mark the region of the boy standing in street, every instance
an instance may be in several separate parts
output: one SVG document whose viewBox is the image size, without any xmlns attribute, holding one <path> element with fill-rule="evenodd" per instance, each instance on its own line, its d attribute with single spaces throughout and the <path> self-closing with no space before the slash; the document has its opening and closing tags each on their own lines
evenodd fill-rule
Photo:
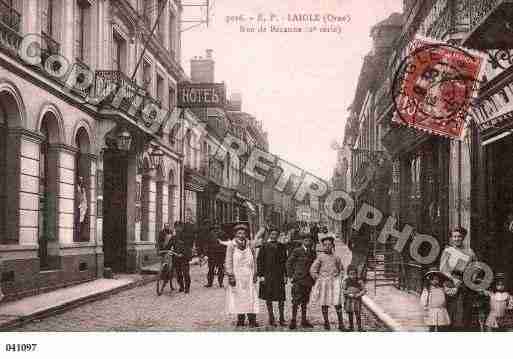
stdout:
<svg viewBox="0 0 513 359">
<path fill-rule="evenodd" d="M 288 276 L 292 281 L 292 292 L 291 290 L 293 308 L 292 313 L 292 319 L 289 326 L 291 330 L 296 329 L 297 326 L 296 321 L 298 308 L 301 306 L 301 326 L 304 328 L 313 328 L 313 325 L 308 322 L 307 317 L 307 307 L 311 291 L 314 281 L 310 274 L 310 268 L 316 257 L 315 252 L 312 248 L 312 240 L 310 234 L 305 234 L 303 238 L 303 244 L 299 247 L 295 248 L 290 255 L 287 261 L 286 266 Z"/>
</svg>

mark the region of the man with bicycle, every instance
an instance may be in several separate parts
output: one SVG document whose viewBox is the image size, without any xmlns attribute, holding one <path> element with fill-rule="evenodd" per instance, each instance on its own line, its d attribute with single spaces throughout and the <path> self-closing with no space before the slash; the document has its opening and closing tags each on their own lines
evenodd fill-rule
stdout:
<svg viewBox="0 0 513 359">
<path fill-rule="evenodd" d="M 172 231 L 168 223 L 164 223 L 164 228 L 160 231 L 159 235 L 159 239 L 157 245 L 157 251 L 160 256 L 162 261 L 168 261 L 165 265 L 170 267 L 172 266 L 170 262 L 173 259 L 170 257 L 166 257 L 166 251 L 174 251 L 174 243 L 172 235 Z M 174 275 L 174 268 L 168 269 L 168 272 L 166 272 L 170 285 L 170 289 L 174 290 L 172 282 Z"/>
</svg>

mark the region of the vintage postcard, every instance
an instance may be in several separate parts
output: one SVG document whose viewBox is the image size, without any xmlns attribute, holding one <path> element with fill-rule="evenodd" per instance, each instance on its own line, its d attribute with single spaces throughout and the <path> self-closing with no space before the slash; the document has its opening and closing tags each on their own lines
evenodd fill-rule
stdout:
<svg viewBox="0 0 513 359">
<path fill-rule="evenodd" d="M 27 352 L 46 357 L 44 332 L 121 333 L 152 332 L 145 340 L 208 332 L 218 335 L 223 331 L 250 340 L 257 332 L 290 339 L 293 333 L 356 343 L 370 337 L 368 332 L 500 332 L 513 330 L 513 135 L 513 2 L 493 0 L 0 0 L 0 332 L 1 357 Z M 100 348 L 92 345 L 76 351 L 83 353 Z M 138 342 L 125 339 L 127 347 Z"/>
</svg>

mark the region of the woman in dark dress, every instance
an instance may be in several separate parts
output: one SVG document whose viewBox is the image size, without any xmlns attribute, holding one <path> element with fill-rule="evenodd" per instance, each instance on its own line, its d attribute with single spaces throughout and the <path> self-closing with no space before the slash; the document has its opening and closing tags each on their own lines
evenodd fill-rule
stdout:
<svg viewBox="0 0 513 359">
<path fill-rule="evenodd" d="M 279 233 L 278 228 L 271 228 L 268 241 L 260 248 L 257 258 L 257 271 L 260 282 L 259 298 L 265 300 L 269 315 L 269 324 L 276 327 L 273 309 L 273 302 L 278 300 L 279 314 L 279 322 L 280 326 L 286 326 L 284 315 L 285 287 L 286 281 L 286 267 L 287 255 L 286 246 L 278 241 Z"/>
</svg>

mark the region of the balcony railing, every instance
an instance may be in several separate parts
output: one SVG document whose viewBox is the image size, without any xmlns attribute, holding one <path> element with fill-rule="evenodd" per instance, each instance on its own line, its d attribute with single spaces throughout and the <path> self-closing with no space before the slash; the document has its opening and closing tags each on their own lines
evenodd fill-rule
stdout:
<svg viewBox="0 0 513 359">
<path fill-rule="evenodd" d="M 4 1 L 0 0 L 0 48 L 4 48 L 8 49 L 12 51 L 17 51 L 21 42 L 22 38 L 20 34 L 21 14 L 18 12 Z"/>
<path fill-rule="evenodd" d="M 162 102 L 150 96 L 144 88 L 131 81 L 129 77 L 120 71 L 114 70 L 98 70 L 95 72 L 94 91 L 96 97 L 104 97 L 104 102 L 107 103 L 115 98 L 116 95 L 120 90 L 124 100 L 119 104 L 119 109 L 128 115 L 136 118 L 136 120 L 142 119 L 143 124 L 150 128 L 153 124 L 153 120 L 157 117 L 157 109 L 154 108 L 149 114 L 149 119 L 142 116 L 142 111 L 147 105 L 154 104 L 158 109 L 162 109 Z M 134 103 L 136 97 L 142 97 L 142 101 L 140 107 L 134 112 L 129 112 Z"/>
</svg>

